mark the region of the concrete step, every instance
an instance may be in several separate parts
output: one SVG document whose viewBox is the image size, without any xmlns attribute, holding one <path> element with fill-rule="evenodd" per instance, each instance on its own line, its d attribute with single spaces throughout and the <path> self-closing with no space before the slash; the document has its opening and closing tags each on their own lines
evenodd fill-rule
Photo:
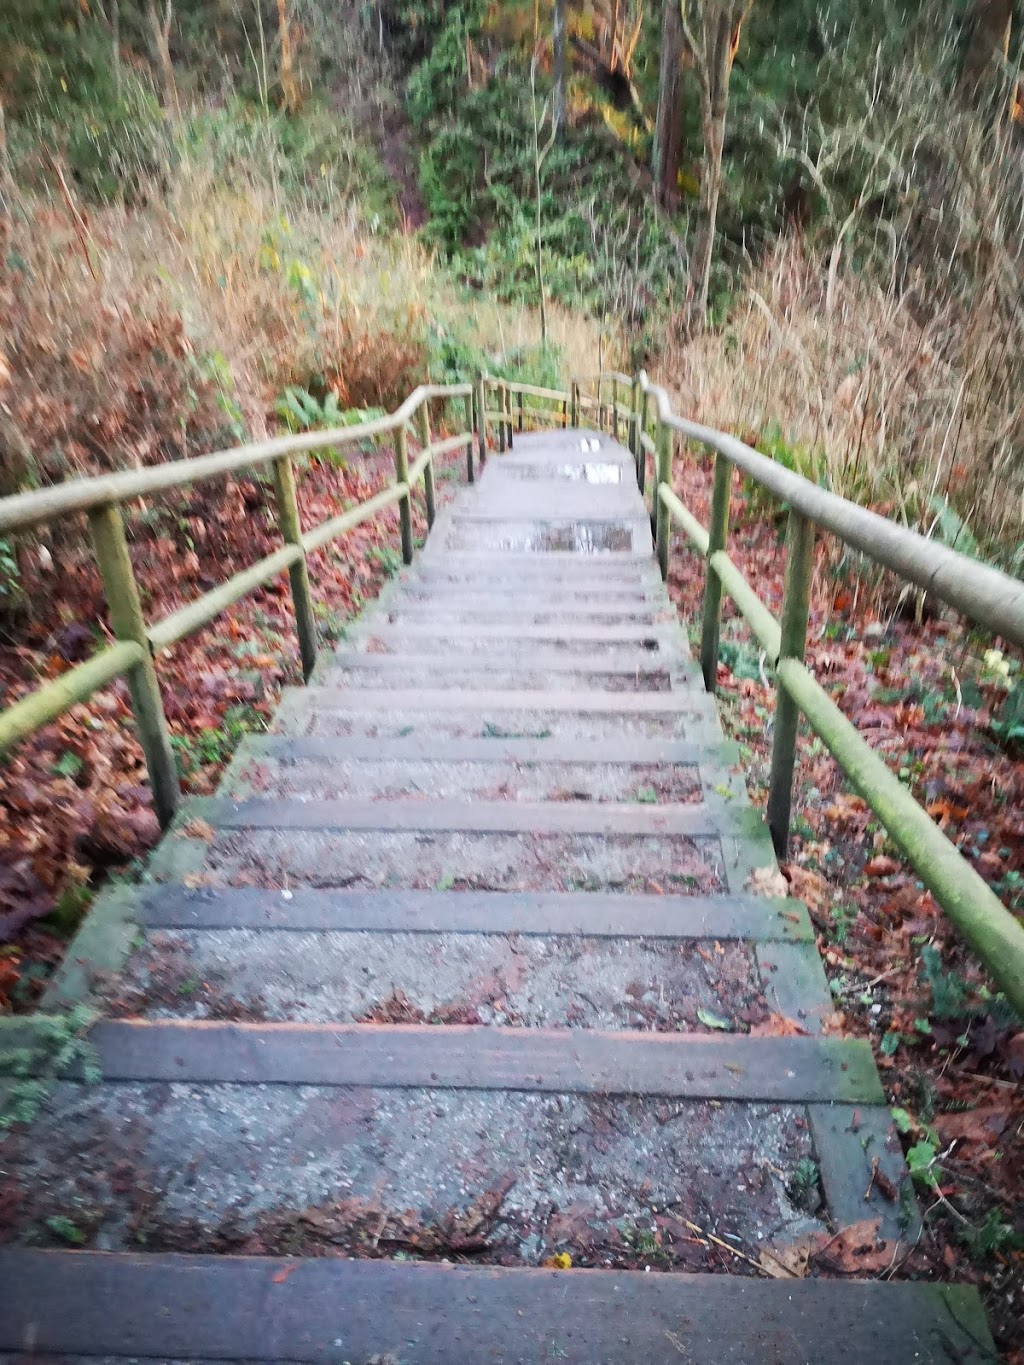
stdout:
<svg viewBox="0 0 1024 1365">
<path fill-rule="evenodd" d="M 702 692 L 637 694 L 589 692 L 481 691 L 464 692 L 454 689 L 406 689 L 372 690 L 307 688 L 286 689 L 274 723 L 278 732 L 293 735 L 370 736 L 388 738 L 432 736 L 438 740 L 475 737 L 502 741 L 512 738 L 590 741 L 617 738 L 721 740 L 713 699 Z"/>
<path fill-rule="evenodd" d="M 103 1084 L 58 1081 L 31 1134 L 17 1134 L 6 1153 L 31 1201 L 16 1208 L 8 1232 L 37 1239 L 50 1218 L 73 1224 L 83 1244 L 118 1252 L 141 1244 L 149 1251 L 257 1246 L 261 1252 L 325 1250 L 365 1256 L 361 1216 L 371 1200 L 378 1237 L 369 1254 L 414 1250 L 416 1241 L 395 1234 L 409 1216 L 425 1246 L 482 1204 L 494 1203 L 475 1252 L 481 1258 L 531 1265 L 570 1245 L 575 1264 L 613 1264 L 635 1245 L 634 1230 L 667 1215 L 662 1267 L 701 1268 L 717 1259 L 709 1242 L 694 1241 L 685 1220 L 726 1233 L 749 1256 L 766 1237 L 787 1240 L 825 1226 L 832 1176 L 826 1176 L 823 1207 L 798 1197 L 801 1169 L 829 1168 L 830 1112 L 853 1126 L 857 1147 L 888 1118 L 867 1043 L 835 1039 L 493 1027 L 137 1020 L 102 1022 L 90 1034 Z"/>
<path fill-rule="evenodd" d="M 336 656 L 336 661 L 318 671 L 317 682 L 329 688 L 440 688 L 453 685 L 462 689 L 547 691 L 570 689 L 625 693 L 688 690 L 694 686 L 694 665 L 651 665 L 651 655 L 626 665 L 617 658 L 565 656 L 539 657 L 532 653 L 521 658 L 487 654 L 482 660 L 475 652 L 463 661 L 439 654 L 427 655 L 384 652 L 350 653 Z"/>
<path fill-rule="evenodd" d="M 993 1365 L 995 1354 L 977 1292 L 973 1287 L 889 1282 L 864 1283 L 819 1279 L 780 1281 L 695 1274 L 658 1275 L 634 1271 L 540 1270 L 323 1258 L 302 1260 L 244 1256 L 148 1256 L 74 1252 L 0 1251 L 0 1280 L 9 1290 L 10 1310 L 0 1317 L 0 1347 L 19 1360 L 28 1340 L 41 1353 L 77 1352 L 115 1364 L 129 1354 L 161 1362 L 213 1360 L 295 1362 L 398 1360 L 424 1365 L 513 1360 L 519 1365 L 547 1365 L 555 1359 L 574 1365 L 718 1365 L 770 1361 L 809 1365 L 825 1357 L 837 1364 Z"/>
<path fill-rule="evenodd" d="M 189 806 L 217 829 L 242 829 L 376 831 L 395 833 L 413 832 L 571 834 L 641 837 L 679 836 L 706 839 L 745 832 L 752 826 L 746 810 L 737 812 L 720 800 L 675 804 L 626 803 L 579 800 L 529 801 L 489 800 L 464 801 L 414 798 L 367 801 L 360 799 L 321 799 L 307 793 L 297 798 L 255 797 L 237 801 L 226 797 L 205 798 Z"/>
<path fill-rule="evenodd" d="M 633 518 L 618 517 L 601 519 L 594 517 L 569 521 L 510 521 L 504 518 L 489 519 L 453 518 L 443 533 L 443 548 L 456 553 L 491 553 L 497 556 L 528 556 L 545 551 L 564 551 L 577 554 L 649 554 L 652 542 L 649 521 L 640 508 Z"/>
<path fill-rule="evenodd" d="M 570 554 L 540 554 L 509 556 L 486 554 L 458 554 L 449 552 L 432 558 L 425 554 L 411 569 L 407 577 L 425 584 L 453 583 L 475 588 L 501 586 L 506 587 L 584 589 L 591 592 L 604 588 L 617 591 L 641 588 L 656 589 L 663 586 L 656 566 L 649 555 L 581 556 Z"/>
<path fill-rule="evenodd" d="M 593 601 L 526 605 L 495 599 L 476 605 L 459 602 L 448 604 L 396 596 L 389 604 L 385 615 L 390 624 L 507 625 L 513 632 L 518 626 L 559 627 L 571 629 L 579 625 L 616 627 L 622 625 L 636 625 L 677 624 L 675 610 L 668 605 L 644 607 L 641 602 L 606 608 Z"/>
<path fill-rule="evenodd" d="M 293 888 L 304 886 L 371 890 L 392 888 L 554 892 L 580 890 L 708 894 L 723 890 L 741 891 L 752 871 L 750 857 L 730 842 L 726 848 L 713 836 L 512 832 L 406 829 L 342 829 L 284 824 L 222 830 L 205 849 L 205 858 L 197 870 L 198 884 Z M 771 866 L 767 849 L 760 862 Z"/>
<path fill-rule="evenodd" d="M 403 608 L 443 611 L 466 609 L 489 609 L 505 611 L 560 610 L 584 620 L 603 611 L 628 612 L 634 608 L 644 611 L 662 611 L 671 607 L 662 583 L 632 588 L 583 586 L 554 587 L 546 584 L 520 583 L 514 595 L 510 595 L 503 583 L 490 587 L 469 582 L 440 579 L 429 582 L 402 575 L 389 601 Z"/>
<path fill-rule="evenodd" d="M 203 869 L 218 883 L 288 887 L 293 885 L 528 890 L 637 890 L 738 891 L 756 866 L 773 867 L 774 860 L 764 825 L 746 809 L 719 802 L 668 806 L 567 801 L 320 800 L 301 797 L 234 801 L 224 798 L 197 799 L 190 807 L 215 833 Z"/>
<path fill-rule="evenodd" d="M 521 758 L 481 741 L 450 745 L 420 746 L 421 757 L 403 741 L 372 743 L 353 750 L 351 741 L 295 741 L 270 736 L 250 738 L 239 747 L 220 792 L 233 799 L 249 796 L 278 796 L 345 797 L 367 801 L 399 797 L 439 800 L 586 801 L 642 801 L 648 803 L 694 801 L 701 799 L 701 774 L 695 763 L 600 762 L 594 746 L 579 747 L 560 762 L 554 754 L 542 761 Z M 720 762 L 722 757 L 711 747 L 705 751 L 693 750 L 709 763 Z M 530 751 L 537 752 L 542 746 L 534 742 Z"/>
<path fill-rule="evenodd" d="M 276 734 L 246 735 L 235 754 L 244 762 L 262 757 L 279 763 L 420 762 L 447 764 L 509 764 L 528 769 L 550 764 L 570 764 L 606 767 L 614 765 L 653 765 L 667 771 L 689 766 L 732 767 L 738 762 L 739 746 L 723 740 L 708 744 L 671 740 L 644 740 L 622 737 L 590 741 L 539 739 L 515 736 L 498 741 L 485 738 L 444 740 L 412 734 L 396 738 L 298 737 Z"/>
<path fill-rule="evenodd" d="M 234 927 L 221 929 L 148 931 L 121 976 L 100 994 L 105 1014 L 113 1016 L 319 1023 L 445 1024 L 700 1033 L 712 1030 L 746 1033 L 753 1027 L 770 1029 L 775 1015 L 753 944 L 735 942 L 517 934 L 512 933 L 292 930 Z"/>
<path fill-rule="evenodd" d="M 567 631 L 560 638 L 557 627 L 512 627 L 504 637 L 484 625 L 459 627 L 442 623 L 392 624 L 374 617 L 350 632 L 345 642 L 350 649 L 377 656 L 393 653 L 453 661 L 477 660 L 484 665 L 514 662 L 531 666 L 538 660 L 545 665 L 563 659 L 570 662 L 580 659 L 586 660 L 585 668 L 600 661 L 608 664 L 632 667 L 670 664 L 690 659 L 687 642 L 673 627 L 664 625 L 638 628 L 635 635 L 595 639 L 580 628 L 577 633 Z"/>
<path fill-rule="evenodd" d="M 574 653 L 595 654 L 618 651 L 632 653 L 671 653 L 686 648 L 686 637 L 677 622 L 625 623 L 610 626 L 575 623 L 570 626 L 496 622 L 441 624 L 415 619 L 396 625 L 375 618 L 353 634 L 353 639 L 401 642 L 405 648 L 414 643 L 425 652 L 449 652 L 456 655 L 463 651 L 476 649 L 521 650 L 528 646 L 542 647 L 552 653 Z"/>
</svg>

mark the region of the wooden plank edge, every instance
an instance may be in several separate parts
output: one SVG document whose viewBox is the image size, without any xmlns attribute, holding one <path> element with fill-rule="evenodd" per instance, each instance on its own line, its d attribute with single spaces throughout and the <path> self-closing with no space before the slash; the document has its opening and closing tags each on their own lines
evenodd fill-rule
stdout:
<svg viewBox="0 0 1024 1365">
<path fill-rule="evenodd" d="M 134 912 L 144 929 L 259 929 L 264 931 L 515 934 L 549 937 L 748 941 L 775 944 L 804 944 L 813 947 L 815 931 L 801 902 L 721 897 L 629 896 L 612 893 L 388 892 L 336 892 L 299 888 L 287 891 L 246 888 L 215 889 L 168 885 L 142 888 Z"/>
<path fill-rule="evenodd" d="M 631 1271 L 501 1268 L 387 1261 L 7 1249 L 0 1252 L 0 1277 L 10 1306 L 0 1318 L 0 1349 L 95 1357 L 316 1362 L 396 1359 L 430 1365 L 497 1360 L 542 1365 L 556 1358 L 577 1364 L 722 1365 L 723 1360 L 804 1362 L 826 1358 L 837 1365 L 863 1365 L 867 1361 L 922 1365 L 994 1365 L 996 1357 L 977 1290 L 972 1286 L 811 1279 L 788 1281 L 687 1274 L 660 1275 Z"/>
<path fill-rule="evenodd" d="M 885 1102 L 869 1044 L 861 1039 L 729 1036 L 466 1026 L 254 1023 L 184 1020 L 105 1020 L 90 1031 L 105 1081 L 156 1083 L 314 1085 L 346 1087 L 524 1091 L 542 1093 L 657 1096 L 680 1099 L 802 1104 L 821 1103 L 879 1104 Z M 21 1027 L 4 1028 L 3 1038 L 16 1048 L 31 1036 L 32 1016 Z"/>
</svg>

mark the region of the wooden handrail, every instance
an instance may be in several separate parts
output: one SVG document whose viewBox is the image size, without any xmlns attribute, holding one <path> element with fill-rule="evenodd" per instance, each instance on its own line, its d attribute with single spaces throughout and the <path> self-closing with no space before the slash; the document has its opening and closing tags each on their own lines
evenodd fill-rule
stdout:
<svg viewBox="0 0 1024 1365">
<path fill-rule="evenodd" d="M 936 542 L 821 487 L 729 435 L 674 415 L 664 388 L 649 383 L 641 371 L 640 388 L 655 397 L 659 421 L 681 435 L 716 452 L 757 483 L 819 527 L 836 535 L 846 544 L 954 608 L 975 623 L 983 625 L 1010 642 L 1024 646 L 1024 583 L 1000 570 Z"/>
<path fill-rule="evenodd" d="M 423 403 L 438 399 L 471 398 L 472 390 L 470 383 L 447 386 L 425 385 L 417 387 L 393 414 L 356 425 L 280 437 L 198 457 L 151 466 L 141 470 L 70 480 L 52 487 L 0 499 L 0 534 L 45 523 L 65 514 L 108 504 L 117 504 L 268 463 L 279 458 L 348 445 L 395 432 L 411 421 Z"/>
<path fill-rule="evenodd" d="M 86 512 L 117 643 L 0 712 L 0 752 L 22 740 L 121 675 L 128 678 L 139 736 L 147 762 L 157 816 L 166 827 L 180 801 L 180 790 L 152 655 L 202 627 L 247 594 L 286 570 L 290 576 L 304 675 L 307 681 L 316 662 L 318 643 L 307 565 L 307 555 L 393 504 L 399 503 L 403 559 L 409 564 L 413 554 L 411 499 L 414 486 L 423 480 L 428 524 L 433 522 L 433 461 L 436 456 L 466 447 L 468 479 L 473 479 L 473 447 L 478 435 L 472 384 L 418 386 L 393 414 L 357 425 L 289 436 L 135 471 L 73 480 L 50 488 L 0 499 L 0 533 L 22 530 L 77 512 Z M 157 622 L 146 625 L 128 549 L 121 506 L 123 502 L 272 463 L 283 547 Z M 297 505 L 292 457 L 394 434 L 396 483 L 357 506 L 303 533 Z M 468 431 L 433 443 L 427 413 L 430 401 L 464 399 Z M 421 450 L 410 471 L 408 461 L 408 425 L 418 418 Z"/>
</svg>

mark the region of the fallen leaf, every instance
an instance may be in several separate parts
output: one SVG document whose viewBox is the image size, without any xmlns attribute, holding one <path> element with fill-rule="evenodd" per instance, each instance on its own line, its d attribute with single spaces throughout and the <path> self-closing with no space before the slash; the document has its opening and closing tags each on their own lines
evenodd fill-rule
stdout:
<svg viewBox="0 0 1024 1365">
<path fill-rule="evenodd" d="M 571 1268 L 572 1264 L 571 1256 L 566 1252 L 563 1251 L 546 1258 L 541 1263 L 543 1267 L 564 1270 Z"/>
<path fill-rule="evenodd" d="M 180 837 L 196 839 L 211 843 L 215 837 L 215 831 L 209 823 L 200 818 L 193 818 L 184 825 L 179 832 Z"/>
<path fill-rule="evenodd" d="M 772 866 L 754 869 L 748 881 L 749 888 L 757 894 L 772 897 L 784 898 L 789 896 L 790 892 L 789 884 L 786 879 L 778 869 Z"/>
<path fill-rule="evenodd" d="M 865 875 L 877 878 L 891 876 L 900 871 L 900 866 L 893 858 L 883 855 L 878 855 L 870 860 L 865 866 L 864 871 Z"/>
<path fill-rule="evenodd" d="M 707 1027 L 715 1030 L 732 1031 L 733 1026 L 732 1022 L 702 1007 L 697 1009 L 697 1017 L 699 1021 Z"/>
<path fill-rule="evenodd" d="M 771 1278 L 788 1279 L 807 1277 L 811 1244 L 808 1238 L 788 1246 L 762 1248 L 758 1261 L 763 1269 Z"/>
<path fill-rule="evenodd" d="M 833 1235 L 823 1232 L 812 1239 L 810 1260 L 824 1269 L 836 1274 L 873 1274 L 891 1268 L 900 1244 L 879 1238 L 880 1219 L 868 1219 L 846 1226 Z"/>
<path fill-rule="evenodd" d="M 995 1106 L 988 1106 L 961 1113 L 941 1114 L 935 1116 L 932 1125 L 944 1144 L 956 1140 L 994 1147 L 1009 1120 L 1009 1111 Z"/>
<path fill-rule="evenodd" d="M 751 1027 L 750 1036 L 764 1037 L 779 1036 L 804 1036 L 809 1031 L 795 1020 L 775 1013 L 767 1019 Z"/>
</svg>

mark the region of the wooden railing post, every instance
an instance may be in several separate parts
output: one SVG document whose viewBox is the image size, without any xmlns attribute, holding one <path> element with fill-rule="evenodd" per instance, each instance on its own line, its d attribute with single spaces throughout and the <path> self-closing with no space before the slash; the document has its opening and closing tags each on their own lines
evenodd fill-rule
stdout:
<svg viewBox="0 0 1024 1365">
<path fill-rule="evenodd" d="M 92 509 L 88 514 L 91 540 L 102 579 L 114 633 L 118 640 L 138 643 L 145 652 L 145 659 L 129 671 L 127 678 L 140 743 L 146 760 L 156 816 L 163 828 L 170 824 L 180 801 L 180 791 L 175 762 L 137 586 L 132 566 L 120 508 L 113 503 Z"/>
<path fill-rule="evenodd" d="M 569 423 L 569 405 L 568 400 L 563 400 L 562 405 L 562 429 L 567 431 Z"/>
<path fill-rule="evenodd" d="M 814 529 L 811 523 L 797 512 L 790 511 L 788 524 L 784 598 L 781 622 L 781 659 L 804 660 L 813 568 Z M 796 704 L 782 685 L 777 688 L 771 768 L 767 809 L 769 829 L 778 858 L 784 861 L 788 852 L 793 780 L 800 711 Z"/>
<path fill-rule="evenodd" d="M 476 399 L 478 450 L 479 463 L 482 468 L 486 462 L 487 454 L 487 416 L 486 407 L 488 383 L 482 374 L 478 379 Z"/>
<path fill-rule="evenodd" d="M 658 451 L 656 477 L 653 493 L 656 549 L 662 579 L 667 581 L 669 565 L 669 544 L 671 528 L 668 508 L 659 495 L 662 483 L 671 487 L 671 477 L 674 436 L 672 428 L 663 421 L 659 421 L 657 444 Z"/>
<path fill-rule="evenodd" d="M 305 554 L 290 567 L 289 572 L 304 681 L 308 681 L 316 664 L 318 645 L 315 617 Z M 278 523 L 284 542 L 302 547 L 302 533 L 297 501 L 293 466 L 290 457 L 283 456 L 273 462 L 278 514 Z"/>
<path fill-rule="evenodd" d="M 423 476 L 427 525 L 429 530 L 433 526 L 436 514 L 435 485 L 432 457 L 424 467 Z M 431 434 L 428 403 L 425 398 L 418 412 L 419 437 L 422 450 L 427 450 L 431 443 Z"/>
<path fill-rule="evenodd" d="M 402 556 L 404 564 L 409 565 L 413 562 L 413 537 L 411 499 L 411 491 L 408 487 L 408 439 L 406 427 L 404 423 L 395 430 L 395 458 L 397 483 L 406 485 L 406 490 L 399 502 Z"/>
<path fill-rule="evenodd" d="M 496 385 L 498 401 L 498 446 L 499 453 L 504 453 L 506 449 L 505 398 L 505 388 L 503 380 L 499 380 Z"/>
<path fill-rule="evenodd" d="M 638 380 L 634 379 L 631 390 L 631 401 L 628 432 L 628 447 L 633 456 L 635 465 L 638 459 L 639 442 L 638 437 L 638 413 L 639 385 Z"/>
<path fill-rule="evenodd" d="M 518 394 L 518 430 L 521 434 L 524 430 L 524 396 L 521 390 Z"/>
<path fill-rule="evenodd" d="M 465 412 L 468 436 L 466 448 L 467 480 L 471 485 L 475 480 L 473 452 L 476 428 L 474 421 L 474 411 L 476 395 L 475 388 L 465 399 Z"/>
<path fill-rule="evenodd" d="M 597 422 L 597 426 L 598 430 L 604 430 L 604 409 L 602 399 L 602 380 L 599 373 L 597 380 L 596 402 Z"/>
<path fill-rule="evenodd" d="M 715 457 L 714 482 L 709 532 L 701 642 L 701 664 L 706 690 L 714 694 L 717 688 L 717 682 L 722 594 L 722 584 L 710 561 L 711 556 L 727 547 L 730 503 L 733 474 L 732 465 L 720 454 Z"/>
<path fill-rule="evenodd" d="M 641 404 L 638 441 L 637 472 L 638 487 L 642 497 L 645 493 L 648 456 L 644 441 L 647 431 L 649 408 L 649 393 L 644 389 L 641 398 Z"/>
<path fill-rule="evenodd" d="M 570 423 L 573 428 L 578 428 L 580 424 L 580 386 L 578 381 L 574 378 L 571 382 L 570 388 L 571 398 L 571 419 Z"/>
<path fill-rule="evenodd" d="M 511 384 L 506 383 L 505 390 L 505 414 L 507 430 L 507 450 L 511 451 L 513 448 L 514 439 L 513 435 L 514 429 L 512 407 L 512 391 Z"/>
</svg>

